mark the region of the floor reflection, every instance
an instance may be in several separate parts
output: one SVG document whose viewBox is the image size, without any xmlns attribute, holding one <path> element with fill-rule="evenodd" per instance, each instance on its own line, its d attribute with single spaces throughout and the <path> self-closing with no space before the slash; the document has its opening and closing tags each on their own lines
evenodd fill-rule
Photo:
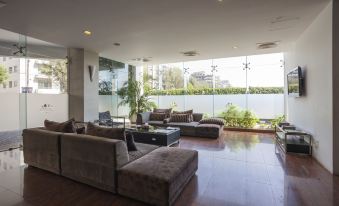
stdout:
<svg viewBox="0 0 339 206">
<path fill-rule="evenodd" d="M 179 147 L 199 150 L 199 169 L 177 200 L 176 205 L 288 205 L 339 205 L 339 178 L 333 176 L 312 159 L 304 156 L 287 155 L 283 158 L 276 152 L 272 134 L 257 134 L 242 132 L 225 132 L 224 137 L 215 140 L 200 138 L 186 137 L 182 138 Z M 22 151 L 17 150 L 0 153 L 1 168 L 0 177 L 0 205 L 135 205 L 145 205 L 139 202 L 103 191 L 36 168 L 23 165 L 22 160 Z M 4 166 L 5 161 L 7 166 Z"/>
</svg>

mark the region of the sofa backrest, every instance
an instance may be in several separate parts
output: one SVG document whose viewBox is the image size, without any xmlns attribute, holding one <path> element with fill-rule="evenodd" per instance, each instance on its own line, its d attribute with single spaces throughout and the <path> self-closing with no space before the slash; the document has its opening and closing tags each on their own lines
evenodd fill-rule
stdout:
<svg viewBox="0 0 339 206">
<path fill-rule="evenodd" d="M 23 129 L 23 146 L 24 162 L 29 165 L 43 169 L 60 175 L 60 138 L 62 134 L 59 132 L 49 131 L 42 128 L 34 128 L 30 129 Z"/>
<path fill-rule="evenodd" d="M 73 134 L 61 134 L 61 174 L 67 177 L 108 191 L 115 192 L 116 188 L 116 170 L 129 162 L 129 157 L 126 143 L 121 140 L 118 140 L 106 138 L 87 135 Z"/>
</svg>

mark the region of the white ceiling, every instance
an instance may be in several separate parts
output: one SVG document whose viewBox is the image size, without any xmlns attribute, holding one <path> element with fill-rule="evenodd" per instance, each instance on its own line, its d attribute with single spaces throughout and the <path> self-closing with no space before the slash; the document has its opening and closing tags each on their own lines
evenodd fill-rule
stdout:
<svg viewBox="0 0 339 206">
<path fill-rule="evenodd" d="M 152 63 L 163 63 L 233 56 L 282 51 L 298 38 L 305 29 L 329 2 L 331 0 L 225 0 L 221 2 L 213 0 L 81 0 L 1 0 L 7 2 L 6 6 L 0 9 L 0 27 L 12 31 L 68 47 L 77 47 L 98 52 L 102 56 L 137 65 L 131 59 L 142 57 L 152 57 Z M 256 42 L 280 41 L 279 48 L 264 50 L 256 50 Z M 184 57 L 180 52 L 194 50 L 200 54 L 195 57 Z M 86 29 L 92 30 L 93 35 L 88 38 L 81 33 Z M 114 42 L 120 43 L 121 47 L 113 46 Z M 239 49 L 233 49 L 235 45 Z"/>
</svg>

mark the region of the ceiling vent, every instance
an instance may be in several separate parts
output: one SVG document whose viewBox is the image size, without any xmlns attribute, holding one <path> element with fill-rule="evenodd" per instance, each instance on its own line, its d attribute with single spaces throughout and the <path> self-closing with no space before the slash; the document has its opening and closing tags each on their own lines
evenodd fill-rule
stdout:
<svg viewBox="0 0 339 206">
<path fill-rule="evenodd" d="M 274 41 L 276 42 L 271 42 L 257 43 L 257 49 L 267 49 L 274 48 L 278 47 L 279 41 Z"/>
<path fill-rule="evenodd" d="M 190 51 L 180 52 L 185 56 L 186 56 L 190 57 L 199 55 L 199 53 L 197 51 L 194 50 Z"/>
</svg>

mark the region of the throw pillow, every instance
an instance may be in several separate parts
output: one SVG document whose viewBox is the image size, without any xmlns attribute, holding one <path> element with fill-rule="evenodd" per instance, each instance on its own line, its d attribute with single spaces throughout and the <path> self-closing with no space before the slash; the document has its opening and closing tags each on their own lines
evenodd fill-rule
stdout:
<svg viewBox="0 0 339 206">
<path fill-rule="evenodd" d="M 190 120 L 189 119 L 190 122 L 193 121 L 193 110 L 187 110 L 185 111 L 173 111 L 173 114 L 187 114 L 191 115 L 189 116 Z"/>
<path fill-rule="evenodd" d="M 189 114 L 172 114 L 169 121 L 172 122 L 191 122 L 191 115 Z"/>
<path fill-rule="evenodd" d="M 65 122 L 60 123 L 58 122 L 51 121 L 46 119 L 44 122 L 44 125 L 47 130 L 51 131 L 67 133 L 75 133 L 75 128 L 74 124 L 75 120 L 73 118 Z"/>
<path fill-rule="evenodd" d="M 199 121 L 199 124 L 216 124 L 222 126 L 225 124 L 223 119 L 217 118 L 205 118 L 207 119 L 203 119 Z"/>
<path fill-rule="evenodd" d="M 193 110 L 187 110 L 185 111 L 173 111 L 173 114 L 193 114 Z"/>
<path fill-rule="evenodd" d="M 128 150 L 129 151 L 136 151 L 138 150 L 135 144 L 133 134 L 130 132 L 126 132 L 126 142 Z"/>
<path fill-rule="evenodd" d="M 79 134 L 85 134 L 86 132 L 86 127 L 79 127 L 81 128 L 76 128 L 76 133 Z"/>
<path fill-rule="evenodd" d="M 172 108 L 166 109 L 158 109 L 154 108 L 153 111 L 155 113 L 166 113 L 167 114 L 167 118 L 169 118 L 172 111 Z"/>
<path fill-rule="evenodd" d="M 154 113 L 154 112 L 150 114 L 150 121 L 163 121 L 166 117 L 167 119 L 167 114 L 165 113 Z"/>
<path fill-rule="evenodd" d="M 75 121 L 74 126 L 75 124 L 75 130 L 77 134 L 86 134 L 86 128 L 88 123 L 87 122 L 83 122 Z"/>
<path fill-rule="evenodd" d="M 114 139 L 121 140 L 126 142 L 125 131 L 125 129 L 123 128 L 113 128 L 98 126 L 94 124 L 89 122 L 87 126 L 87 129 L 86 134 L 89 135 L 103 137 Z"/>
</svg>

